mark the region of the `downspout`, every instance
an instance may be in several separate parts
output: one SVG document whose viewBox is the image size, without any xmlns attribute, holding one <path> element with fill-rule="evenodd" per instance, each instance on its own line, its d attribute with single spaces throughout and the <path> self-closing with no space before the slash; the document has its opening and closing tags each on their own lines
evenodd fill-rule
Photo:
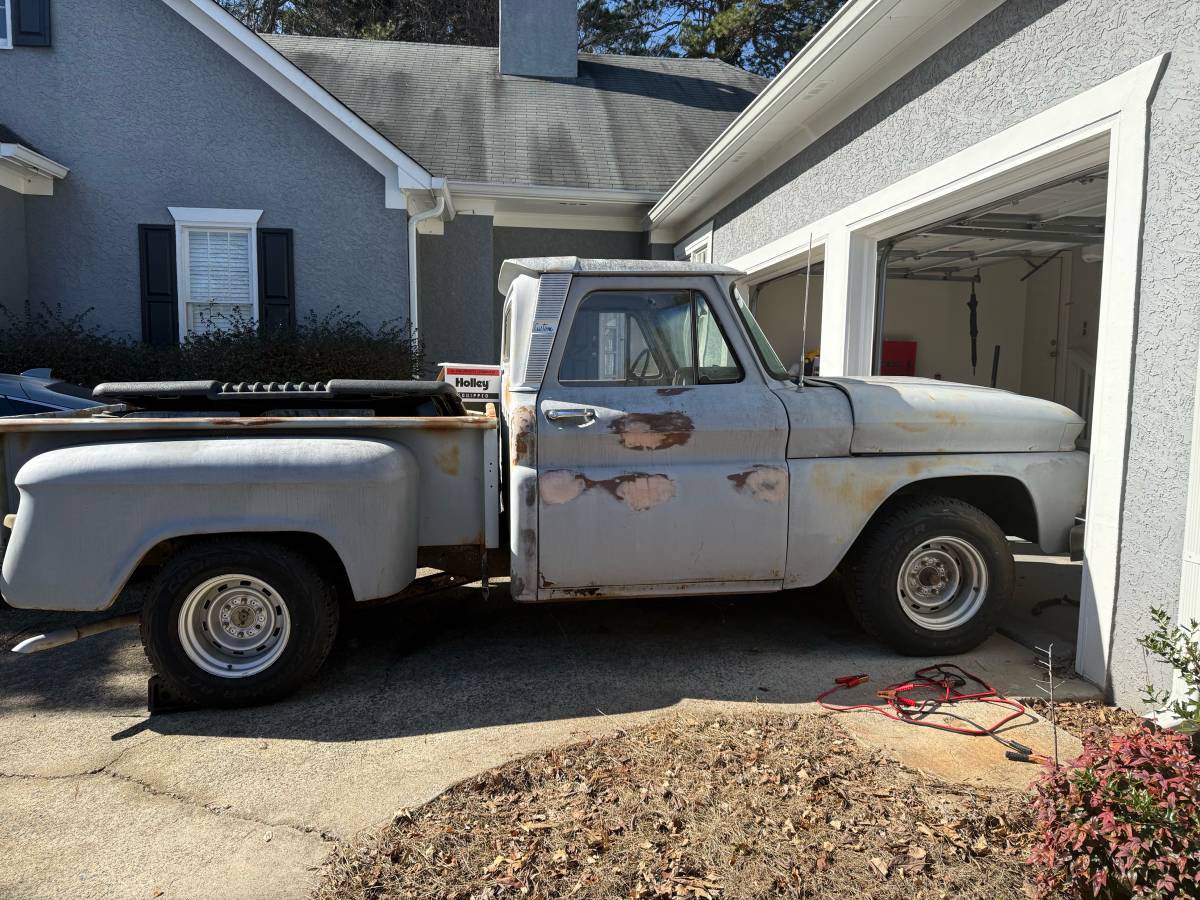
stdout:
<svg viewBox="0 0 1200 900">
<path fill-rule="evenodd" d="M 432 190 L 438 191 L 438 198 L 434 206 L 427 210 L 411 215 L 408 224 L 408 263 L 409 285 L 410 327 L 414 338 L 418 335 L 419 325 L 418 274 L 417 253 L 417 227 L 422 221 L 441 216 L 448 208 L 453 219 L 453 208 L 450 200 L 448 187 L 444 178 L 434 178 Z"/>
</svg>

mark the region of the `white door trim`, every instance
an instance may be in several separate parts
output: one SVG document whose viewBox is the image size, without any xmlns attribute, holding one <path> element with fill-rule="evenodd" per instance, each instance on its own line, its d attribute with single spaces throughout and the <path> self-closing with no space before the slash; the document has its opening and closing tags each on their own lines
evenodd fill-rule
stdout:
<svg viewBox="0 0 1200 900">
<path fill-rule="evenodd" d="M 1108 184 L 1099 341 L 1093 415 L 1084 575 L 1078 643 L 1077 671 L 1097 684 L 1106 685 L 1118 575 L 1121 500 L 1125 476 L 1129 423 L 1128 399 L 1131 387 L 1146 160 L 1149 101 L 1167 58 L 1163 54 L 843 208 L 728 263 L 747 272 L 749 285 L 802 266 L 810 237 L 825 248 L 822 350 L 822 374 L 869 374 L 872 362 L 876 251 L 878 240 L 1098 165 L 1108 165 Z"/>
</svg>

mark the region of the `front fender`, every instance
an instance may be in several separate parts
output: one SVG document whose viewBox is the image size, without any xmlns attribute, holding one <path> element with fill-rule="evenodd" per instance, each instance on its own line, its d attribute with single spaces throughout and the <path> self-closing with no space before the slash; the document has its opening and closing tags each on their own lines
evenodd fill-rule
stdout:
<svg viewBox="0 0 1200 900">
<path fill-rule="evenodd" d="M 0 586 L 5 600 L 17 609 L 100 610 L 110 606 L 146 553 L 162 541 L 183 536 L 236 532 L 299 532 L 317 535 L 330 544 L 343 563 L 356 600 L 370 599 L 399 592 L 415 577 L 418 527 L 419 468 L 411 452 L 402 445 L 370 438 L 268 437 L 120 442 L 70 447 L 39 454 L 20 468 L 14 482 L 20 493 L 17 515 L 4 558 Z"/>
<path fill-rule="evenodd" d="M 1038 528 L 1038 543 L 1047 553 L 1064 551 L 1075 517 L 1081 513 L 1086 492 L 1089 456 L 1081 451 L 893 456 L 865 456 L 788 461 L 791 482 L 789 533 L 785 588 L 814 585 L 831 575 L 878 509 L 901 488 L 926 480 L 951 477 L 994 476 L 1008 477 L 1024 487 L 1032 501 Z"/>
</svg>

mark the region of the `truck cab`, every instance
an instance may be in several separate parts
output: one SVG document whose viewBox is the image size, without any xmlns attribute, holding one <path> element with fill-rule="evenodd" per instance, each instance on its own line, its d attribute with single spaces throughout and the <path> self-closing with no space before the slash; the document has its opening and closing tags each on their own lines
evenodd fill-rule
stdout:
<svg viewBox="0 0 1200 900">
<path fill-rule="evenodd" d="M 888 616 L 863 610 L 864 625 L 914 653 L 967 650 L 991 630 L 1011 588 L 1012 562 L 1005 536 L 1020 536 L 1053 553 L 1063 549 L 1083 498 L 1088 460 L 1073 445 L 1083 423 L 1073 412 L 1056 404 L 989 389 L 913 378 L 793 378 L 787 374 L 734 285 L 740 273 L 724 266 L 675 262 L 588 260 L 570 257 L 506 261 L 499 286 L 506 293 L 502 357 L 502 411 L 508 443 L 506 485 L 513 598 L 522 602 L 608 597 L 761 592 L 818 584 L 840 567 L 863 570 L 858 593 L 888 591 Z M 925 520 L 882 579 L 880 557 L 863 548 L 892 543 L 910 520 Z M 955 516 L 973 520 L 978 535 L 960 535 Z M 894 512 L 902 522 L 883 525 Z"/>
</svg>

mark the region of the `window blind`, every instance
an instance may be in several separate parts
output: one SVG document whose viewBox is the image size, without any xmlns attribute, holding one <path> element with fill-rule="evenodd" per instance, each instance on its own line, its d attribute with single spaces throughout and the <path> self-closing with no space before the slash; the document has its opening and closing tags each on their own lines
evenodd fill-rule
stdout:
<svg viewBox="0 0 1200 900">
<path fill-rule="evenodd" d="M 226 328 L 238 320 L 249 322 L 255 318 L 254 300 L 251 276 L 251 244 L 249 230 L 211 229 L 191 229 L 187 230 L 186 252 L 187 327 L 190 332 L 206 333 L 215 329 Z"/>
</svg>

